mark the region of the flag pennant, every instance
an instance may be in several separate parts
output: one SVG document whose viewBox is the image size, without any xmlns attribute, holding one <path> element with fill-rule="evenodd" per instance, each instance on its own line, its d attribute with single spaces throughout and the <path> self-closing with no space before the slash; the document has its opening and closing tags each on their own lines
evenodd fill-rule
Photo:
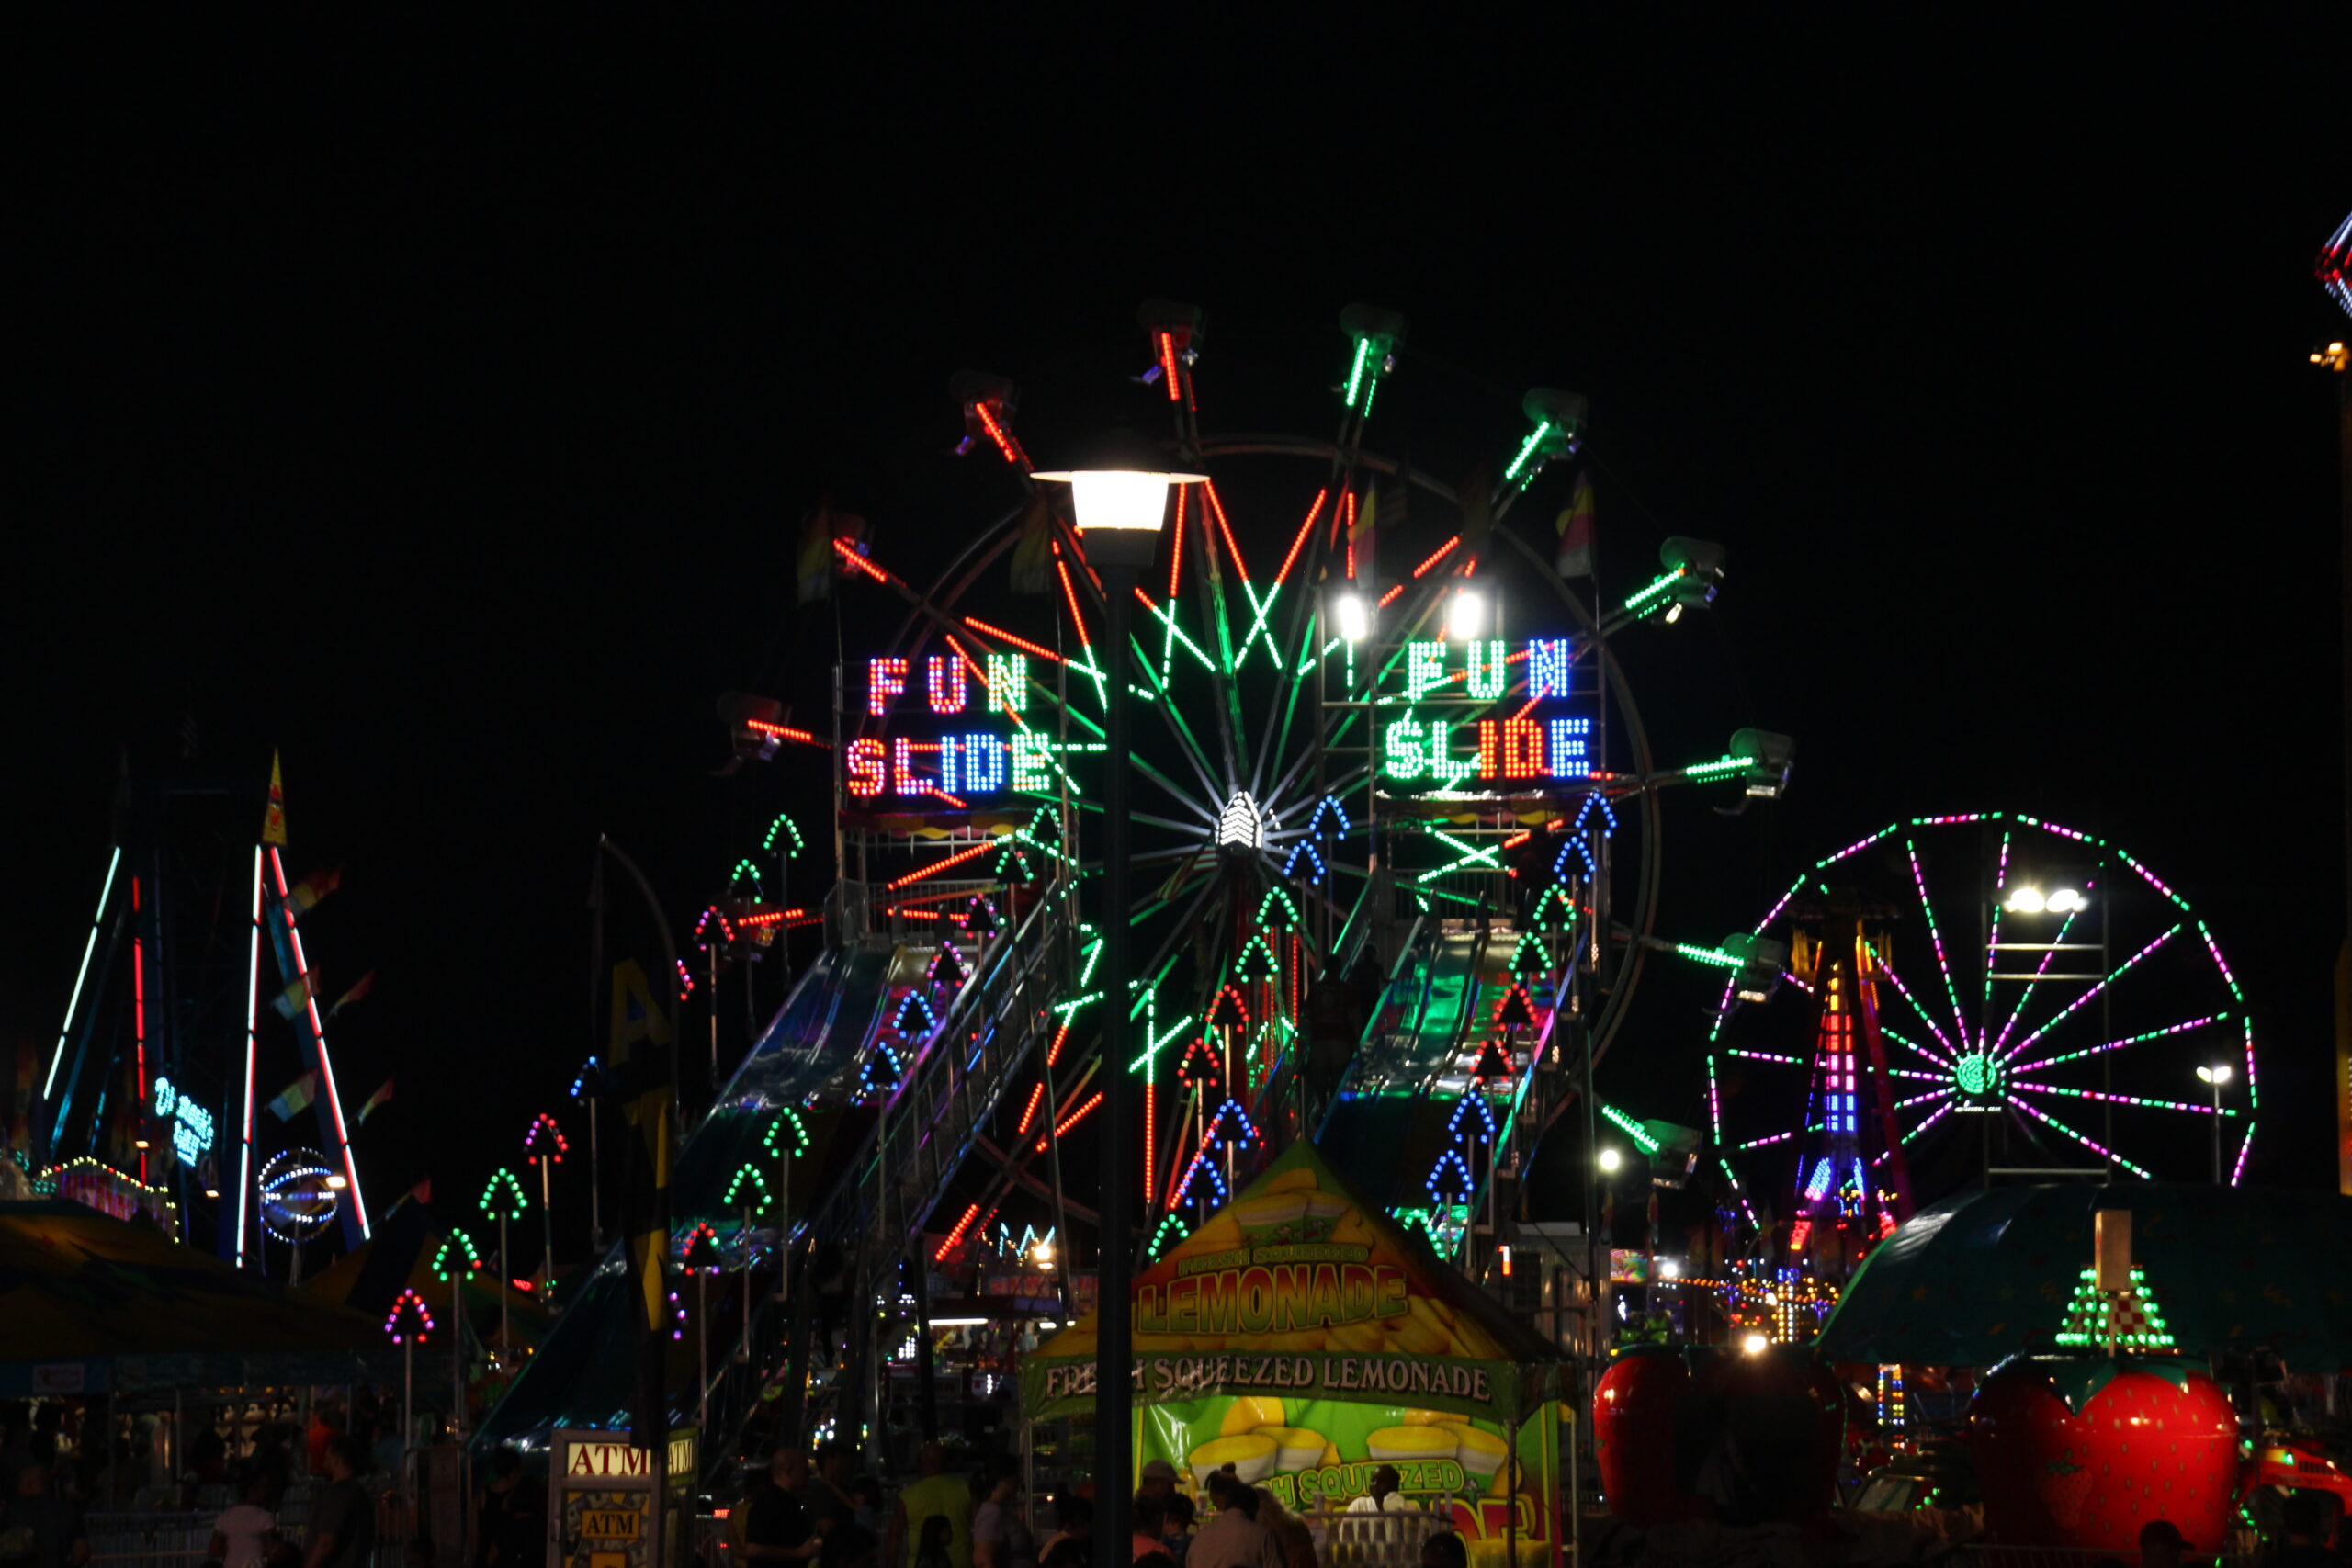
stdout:
<svg viewBox="0 0 2352 1568">
<path fill-rule="evenodd" d="M 363 975 L 361 978 L 335 1002 L 329 1011 L 330 1020 L 337 1015 L 349 1004 L 364 998 L 370 993 L 377 973 L 371 969 Z"/>
<path fill-rule="evenodd" d="M 261 843 L 284 848 L 288 841 L 279 754 L 274 750 Z"/>
<path fill-rule="evenodd" d="M 1555 569 L 1563 579 L 1593 576 L 1595 513 L 1593 494 L 1589 475 L 1580 473 L 1568 506 L 1560 513 L 1555 522 L 1559 539 Z"/>
<path fill-rule="evenodd" d="M 393 1099 L 394 1079 L 389 1077 L 382 1085 L 371 1094 L 356 1111 L 355 1125 L 364 1125 L 374 1111 Z"/>
<path fill-rule="evenodd" d="M 798 604 L 806 604 L 831 596 L 840 568 L 837 542 L 862 548 L 868 536 L 868 525 L 865 518 L 834 511 L 830 494 L 804 519 L 797 565 Z"/>
<path fill-rule="evenodd" d="M 310 1003 L 313 993 L 312 976 L 306 974 L 299 976 L 286 987 L 272 1001 L 272 1007 L 283 1019 L 293 1020 Z"/>
<path fill-rule="evenodd" d="M 1033 495 L 1020 521 L 1010 563 L 1011 587 L 1015 593 L 1040 594 L 1049 592 L 1053 585 L 1053 547 L 1055 539 L 1051 497 L 1042 489 Z"/>
<path fill-rule="evenodd" d="M 298 921 L 312 908 L 339 886 L 342 874 L 340 868 L 328 868 L 313 872 L 288 890 L 286 899 L 286 908 L 289 917 Z"/>
<path fill-rule="evenodd" d="M 309 1107 L 315 1100 L 319 1075 L 315 1069 L 305 1074 L 288 1086 L 267 1105 L 269 1111 L 280 1121 L 288 1121 Z"/>
</svg>

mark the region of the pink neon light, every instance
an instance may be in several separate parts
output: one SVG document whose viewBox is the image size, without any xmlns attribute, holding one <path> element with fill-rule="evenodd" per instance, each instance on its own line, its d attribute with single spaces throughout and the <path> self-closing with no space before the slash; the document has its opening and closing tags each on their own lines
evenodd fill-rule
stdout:
<svg viewBox="0 0 2352 1568">
<path fill-rule="evenodd" d="M 136 1102 L 138 1115 L 144 1117 L 148 1102 L 148 1079 L 145 1051 L 143 962 L 143 938 L 139 930 L 138 913 L 141 903 L 139 878 L 134 874 L 130 884 L 131 900 L 134 916 L 134 1021 Z M 140 1179 L 143 1183 L 149 1178 L 147 1150 L 141 1148 L 140 1153 Z"/>
<path fill-rule="evenodd" d="M 2233 976 L 2219 950 L 2208 929 L 2199 921 L 2200 935 L 2218 967 L 2234 992 L 2237 987 Z"/>
<path fill-rule="evenodd" d="M 1888 827 L 1836 852 L 1822 863 L 1825 867 L 1851 855 L 1877 842 L 1895 831 L 1899 824 L 1890 824 Z"/>
</svg>

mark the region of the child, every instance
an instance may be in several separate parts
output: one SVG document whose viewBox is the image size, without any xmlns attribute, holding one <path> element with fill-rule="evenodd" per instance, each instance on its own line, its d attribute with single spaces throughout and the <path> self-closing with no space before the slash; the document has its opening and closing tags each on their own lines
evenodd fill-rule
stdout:
<svg viewBox="0 0 2352 1568">
<path fill-rule="evenodd" d="M 923 1520 L 912 1568 L 952 1568 L 950 1547 L 953 1537 L 952 1521 L 944 1514 L 933 1514 Z"/>
</svg>

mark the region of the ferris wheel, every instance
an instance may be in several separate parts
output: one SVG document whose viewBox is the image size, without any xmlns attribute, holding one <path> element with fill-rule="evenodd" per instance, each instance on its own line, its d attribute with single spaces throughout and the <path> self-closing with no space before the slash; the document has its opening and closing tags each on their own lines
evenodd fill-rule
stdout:
<svg viewBox="0 0 2352 1568">
<path fill-rule="evenodd" d="M 2218 940 L 2187 898 L 2140 859 L 2100 837 L 2021 813 L 1989 812 L 1900 819 L 1826 857 L 1794 881 L 1754 929 L 1808 1005 L 1747 1010 L 1725 986 L 1707 1058 L 1709 1114 L 1721 1170 L 1731 1178 L 1748 1225 L 1792 1253 L 1816 1252 L 1841 1236 L 1849 1258 L 1923 1205 L 1976 1175 L 2045 1179 L 2081 1176 L 2238 1182 L 2247 1168 L 2258 1103 L 2255 1023 Z"/>
<path fill-rule="evenodd" d="M 1167 448 L 1206 479 L 1174 491 L 1165 546 L 1136 592 L 1129 646 L 1108 648 L 1102 582 L 1012 430 L 1018 394 L 1002 378 L 960 375 L 950 389 L 1005 505 L 927 583 L 909 581 L 851 533 L 835 537 L 839 571 L 865 617 L 878 590 L 903 605 L 895 629 L 852 659 L 842 687 L 838 817 L 847 827 L 843 874 L 872 891 L 876 916 L 936 921 L 966 891 L 950 874 L 1020 883 L 1055 866 L 1086 879 L 1110 682 L 1125 681 L 1134 705 L 1132 842 L 1145 1117 L 1144 1191 L 1162 1212 L 1223 1197 L 1236 1151 L 1306 1130 L 1305 1108 L 1276 1091 L 1303 1077 L 1308 987 L 1346 963 L 1379 905 L 1435 924 L 1525 918 L 1573 847 L 1598 934 L 1589 945 L 1594 1055 L 1606 1053 L 1656 939 L 1660 787 L 1691 782 L 1779 794 L 1790 767 L 1787 739 L 1743 730 L 1720 756 L 1662 767 L 1611 639 L 1636 627 L 1656 630 L 1712 601 L 1724 572 L 1720 547 L 1678 538 L 1622 592 L 1600 596 L 1566 494 L 1531 528 L 1513 507 L 1548 463 L 1574 457 L 1585 434 L 1581 397 L 1531 391 L 1521 432 L 1452 460 L 1445 476 L 1380 453 L 1366 441 L 1374 405 L 1404 333 L 1401 318 L 1353 306 L 1341 319 L 1351 347 L 1338 430 L 1329 438 L 1204 432 L 1194 374 L 1202 319 L 1191 306 L 1146 306 L 1148 398 L 1170 420 Z M 1016 1087 L 999 1139 L 1009 1182 L 1100 1102 L 1088 1038 L 1102 911 L 1073 931 L 1077 994 L 1063 1003 L 1039 1082 Z M 865 1085 L 895 1083 L 910 1037 L 897 1016 L 857 1071 Z M 1589 822 L 1609 827 L 1589 847 L 1563 846 Z M 1546 1012 L 1559 995 L 1534 981 Z"/>
</svg>

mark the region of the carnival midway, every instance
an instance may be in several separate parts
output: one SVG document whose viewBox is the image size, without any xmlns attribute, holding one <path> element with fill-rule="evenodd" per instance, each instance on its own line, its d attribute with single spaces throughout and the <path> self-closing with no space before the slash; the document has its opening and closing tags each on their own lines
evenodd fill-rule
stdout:
<svg viewBox="0 0 2352 1568">
<path fill-rule="evenodd" d="M 1222 430 L 1202 309 L 1154 300 L 1103 351 L 1144 364 L 1131 422 L 1080 451 L 1029 453 L 1012 378 L 958 374 L 939 419 L 990 503 L 957 528 L 944 568 L 898 564 L 865 519 L 822 505 L 803 525 L 798 613 L 833 616 L 841 654 L 804 692 L 720 698 L 734 764 L 830 789 L 831 819 L 776 815 L 705 888 L 653 886 L 615 835 L 594 847 L 594 1028 L 507 1061 L 551 1107 L 526 1125 L 452 1129 L 496 1148 L 484 1190 L 389 1192 L 369 1169 L 368 1121 L 391 1091 L 337 1073 L 338 1016 L 366 995 L 320 938 L 337 873 L 305 852 L 300 755 L 126 778 L 62 1024 L 21 1077 L 0 1184 L 0 1395 L 8 1400 L 0 1558 L 141 1567 L 649 1568 L 814 1561 L 838 1568 L 1272 1567 L 1528 1568 L 1574 1562 L 2241 1561 L 2275 1540 L 2324 1541 L 2352 1502 L 2352 1198 L 2258 1186 L 2269 1039 L 2231 965 L 2229 924 L 2143 848 L 1997 800 L 1902 799 L 1785 864 L 1742 930 L 1676 931 L 1660 894 L 1672 801 L 1733 815 L 1797 786 L 1794 738 L 1727 723 L 1713 749 L 1669 755 L 1645 715 L 1702 713 L 1712 694 L 1634 680 L 1733 587 L 1733 540 L 1671 536 L 1655 560 L 1600 559 L 1587 399 L 1541 388 L 1476 451 L 1385 445 L 1382 398 L 1410 355 L 1402 314 L 1350 305 L 1333 345 L 1333 430 L 1294 435 Z M 1632 1070 L 1628 1009 L 1662 979 L 1702 996 L 1681 1081 Z M 554 1207 L 588 1214 L 591 1248 L 559 1258 Z M 2337 230 L 2320 271 L 2341 297 L 2348 237 Z"/>
</svg>

